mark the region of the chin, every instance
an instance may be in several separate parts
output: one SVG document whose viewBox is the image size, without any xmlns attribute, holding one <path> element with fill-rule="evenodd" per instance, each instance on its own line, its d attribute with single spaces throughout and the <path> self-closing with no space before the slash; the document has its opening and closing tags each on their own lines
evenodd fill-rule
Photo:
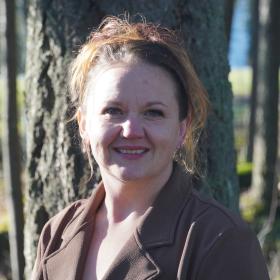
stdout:
<svg viewBox="0 0 280 280">
<path fill-rule="evenodd" d="M 140 180 L 145 178 L 147 176 L 144 176 L 141 174 L 134 172 L 129 172 L 126 171 L 122 172 L 118 174 L 116 174 L 118 178 L 122 181 L 128 182 Z"/>
<path fill-rule="evenodd" d="M 136 181 L 147 178 L 150 175 L 145 172 L 135 168 L 126 168 L 120 167 L 122 168 L 118 168 L 118 170 L 114 170 L 112 173 L 114 176 L 122 181 L 128 182 L 135 181 Z"/>
</svg>

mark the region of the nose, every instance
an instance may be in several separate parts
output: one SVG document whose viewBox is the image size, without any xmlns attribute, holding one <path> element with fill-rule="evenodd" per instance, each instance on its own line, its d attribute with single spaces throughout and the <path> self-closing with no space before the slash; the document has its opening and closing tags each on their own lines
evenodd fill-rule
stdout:
<svg viewBox="0 0 280 280">
<path fill-rule="evenodd" d="M 122 124 L 122 136 L 125 138 L 134 139 L 138 138 L 142 138 L 144 135 L 144 131 L 142 123 L 140 119 L 136 116 L 129 116 Z"/>
</svg>

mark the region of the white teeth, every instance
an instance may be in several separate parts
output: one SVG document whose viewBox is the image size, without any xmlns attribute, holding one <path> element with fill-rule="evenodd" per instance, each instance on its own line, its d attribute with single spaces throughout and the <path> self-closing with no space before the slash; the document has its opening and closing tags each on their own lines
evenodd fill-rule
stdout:
<svg viewBox="0 0 280 280">
<path fill-rule="evenodd" d="M 145 150 L 142 149 L 136 150 L 120 149 L 118 149 L 119 152 L 127 154 L 140 154 L 144 152 Z"/>
</svg>

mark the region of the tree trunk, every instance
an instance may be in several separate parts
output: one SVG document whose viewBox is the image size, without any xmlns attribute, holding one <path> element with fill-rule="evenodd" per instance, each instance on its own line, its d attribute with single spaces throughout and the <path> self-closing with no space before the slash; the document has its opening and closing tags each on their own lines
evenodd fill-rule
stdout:
<svg viewBox="0 0 280 280">
<path fill-rule="evenodd" d="M 256 125 L 256 112 L 257 106 L 258 72 L 258 43 L 259 21 L 259 0 L 251 0 L 251 12 L 252 16 L 251 23 L 251 28 L 252 36 L 250 46 L 252 72 L 251 96 L 250 97 L 250 116 L 249 123 L 248 142 L 246 159 L 249 163 L 253 161 L 254 144 L 254 140 Z"/>
<path fill-rule="evenodd" d="M 278 78 L 280 51 L 280 38 L 279 34 L 280 24 L 280 4 L 279 0 L 259 0 L 259 8 L 260 18 L 258 68 L 258 94 L 255 143 L 254 154 L 253 188 L 257 196 L 264 204 L 264 212 L 268 213 L 272 198 L 273 188 L 276 183 L 275 172 L 278 147 L 277 143 L 278 129 L 278 105 L 279 93 Z"/>
<path fill-rule="evenodd" d="M 3 105 L 3 137 L 2 141 L 4 178 L 4 182 L 6 189 L 8 206 L 9 220 L 9 233 L 10 255 L 12 274 L 12 279 L 17 280 L 23 279 L 24 264 L 23 245 L 23 208 L 21 186 L 20 176 L 21 176 L 19 151 L 20 153 L 19 142 L 19 138 L 17 130 L 17 114 L 16 91 L 16 54 L 15 9 L 15 4 L 14 0 L 6 0 L 6 44 L 5 48 L 6 54 L 6 86 Z"/>
<path fill-rule="evenodd" d="M 234 8 L 235 0 L 226 0 L 225 3 L 225 31 L 227 43 L 228 48 L 229 48 L 230 42 L 231 32 L 232 24 L 232 20 L 234 12 Z"/>
<path fill-rule="evenodd" d="M 66 124 L 67 112 L 66 83 L 65 72 L 75 45 L 80 45 L 93 27 L 96 27 L 104 15 L 118 15 L 127 11 L 132 15 L 138 13 L 144 14 L 148 21 L 157 22 L 169 27 L 181 30 L 199 75 L 208 90 L 213 106 L 206 133 L 201 142 L 201 151 L 203 155 L 203 162 L 206 178 L 199 184 L 203 190 L 210 190 L 216 198 L 226 205 L 236 210 L 238 206 L 238 194 L 233 146 L 232 113 L 232 96 L 227 78 L 229 70 L 227 60 L 227 47 L 225 35 L 223 2 L 211 1 L 175 1 L 169 0 L 153 1 L 149 0 L 139 1 L 83 1 L 65 0 L 61 1 L 30 0 L 28 27 L 27 74 L 28 138 L 28 171 L 29 179 L 28 186 L 26 240 L 27 275 L 29 275 L 35 256 L 35 248 L 41 228 L 48 218 L 58 211 L 71 201 L 79 197 L 88 195 L 92 184 L 84 184 L 84 162 L 77 144 L 77 129 Z M 96 171 L 95 182 L 99 179 L 99 175 Z"/>
<path fill-rule="evenodd" d="M 104 15 L 99 11 L 97 6 L 92 1 L 65 1 L 29 0 L 26 77 L 27 137 L 27 162 L 28 184 L 26 196 L 26 214 L 27 212 L 25 231 L 26 236 L 25 240 L 26 276 L 30 280 L 30 273 L 35 259 L 37 242 L 43 226 L 48 219 L 72 201 L 78 198 L 88 196 L 95 182 L 86 183 L 90 172 L 84 167 L 86 163 L 79 147 L 79 139 L 76 125 L 69 121 L 71 110 L 68 110 L 69 102 L 67 95 L 67 66 L 73 55 L 74 47 L 81 44 L 88 34 L 89 29 L 98 24 Z M 100 180 L 97 171 L 92 181 Z"/>
<path fill-rule="evenodd" d="M 202 185 L 204 191 L 208 187 L 215 198 L 223 204 L 232 209 L 238 212 L 239 194 L 235 165 L 236 163 L 236 158 L 234 150 L 233 129 L 232 94 L 228 80 L 229 68 L 227 58 L 227 44 L 225 34 L 223 1 L 217 3 L 217 1 L 197 1 L 193 0 L 187 2 L 176 8 L 181 17 L 178 16 L 176 27 L 181 29 L 184 35 L 185 40 L 193 62 L 199 76 L 206 88 L 212 105 L 207 127 L 206 132 L 200 143 L 200 148 L 202 152 L 202 163 L 206 172 L 206 178 Z"/>
</svg>

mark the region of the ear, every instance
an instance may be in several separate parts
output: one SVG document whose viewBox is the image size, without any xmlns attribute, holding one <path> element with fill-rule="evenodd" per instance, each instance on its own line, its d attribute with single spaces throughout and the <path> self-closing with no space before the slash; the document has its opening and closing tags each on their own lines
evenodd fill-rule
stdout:
<svg viewBox="0 0 280 280">
<path fill-rule="evenodd" d="M 79 128 L 79 132 L 81 137 L 83 141 L 87 142 L 88 140 L 88 135 L 86 129 L 86 117 L 84 111 L 83 113 L 81 108 L 79 108 L 77 114 L 77 120 Z"/>
<path fill-rule="evenodd" d="M 186 134 L 187 128 L 187 119 L 183 119 L 185 120 L 180 121 L 179 128 L 178 140 L 177 144 L 177 148 L 180 148 L 184 142 Z"/>
</svg>

